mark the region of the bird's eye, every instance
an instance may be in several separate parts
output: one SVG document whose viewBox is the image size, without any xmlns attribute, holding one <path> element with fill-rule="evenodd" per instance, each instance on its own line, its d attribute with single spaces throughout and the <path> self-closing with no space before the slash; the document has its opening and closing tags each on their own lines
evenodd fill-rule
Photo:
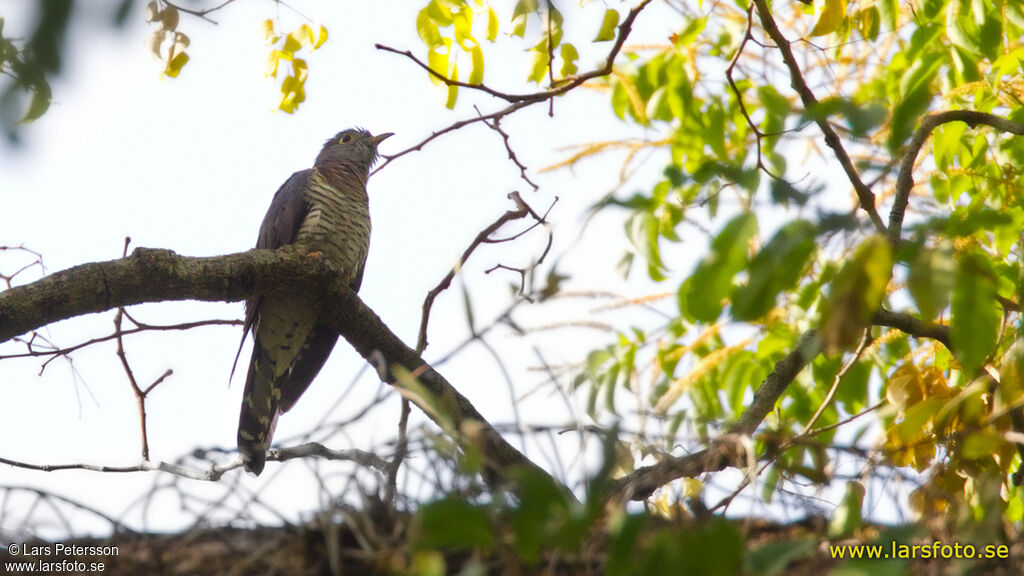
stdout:
<svg viewBox="0 0 1024 576">
<path fill-rule="evenodd" d="M 340 142 L 343 143 L 347 143 L 351 141 L 353 137 L 349 134 L 345 134 L 340 138 Z"/>
</svg>

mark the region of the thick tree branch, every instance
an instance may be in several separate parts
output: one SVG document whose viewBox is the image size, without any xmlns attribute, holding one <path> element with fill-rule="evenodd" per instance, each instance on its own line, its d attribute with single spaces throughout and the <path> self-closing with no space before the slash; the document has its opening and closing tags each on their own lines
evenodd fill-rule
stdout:
<svg viewBox="0 0 1024 576">
<path fill-rule="evenodd" d="M 376 366 L 389 383 L 395 385 L 394 368 L 400 368 L 417 377 L 421 389 L 429 393 L 426 413 L 463 436 L 457 440 L 473 446 L 483 457 L 492 478 L 505 479 L 510 468 L 520 466 L 548 475 L 502 438 L 472 404 L 407 346 L 348 288 L 332 281 L 338 274 L 319 259 L 301 255 L 288 248 L 275 251 L 257 250 L 217 257 L 183 257 L 170 251 L 139 248 L 129 258 L 86 264 L 52 274 L 34 283 L 0 292 L 0 343 L 53 322 L 79 316 L 142 303 L 172 300 L 239 301 L 255 293 L 282 293 L 320 303 L 322 320 L 331 325 L 365 358 Z M 446 407 L 445 413 L 437 414 L 437 406 Z"/>
<path fill-rule="evenodd" d="M 816 331 L 811 330 L 803 334 L 792 351 L 777 363 L 773 371 L 756 391 L 750 405 L 728 432 L 714 441 L 708 448 L 686 456 L 669 458 L 651 466 L 642 467 L 630 474 L 613 482 L 609 491 L 612 496 L 627 500 L 643 500 L 659 487 L 681 477 L 694 477 L 702 473 L 719 471 L 731 465 L 741 466 L 747 463 L 749 457 L 742 438 L 749 438 L 775 406 L 778 400 L 792 381 L 822 350 L 821 338 Z"/>
<path fill-rule="evenodd" d="M 942 343 L 948 350 L 954 351 L 951 343 L 949 327 L 945 325 L 931 323 L 906 313 L 895 312 L 882 308 L 870 319 L 873 325 L 883 326 L 897 329 L 909 335 L 919 338 L 930 338 Z"/>
<path fill-rule="evenodd" d="M 896 185 L 896 192 L 889 219 L 889 242 L 894 246 L 899 244 L 902 226 L 911 191 L 914 185 L 913 171 L 920 151 L 932 132 L 942 124 L 961 121 L 973 128 L 979 125 L 987 125 L 1001 131 L 1024 136 L 1024 124 L 983 112 L 968 110 L 951 110 L 927 115 L 913 135 L 902 157 Z"/>
</svg>

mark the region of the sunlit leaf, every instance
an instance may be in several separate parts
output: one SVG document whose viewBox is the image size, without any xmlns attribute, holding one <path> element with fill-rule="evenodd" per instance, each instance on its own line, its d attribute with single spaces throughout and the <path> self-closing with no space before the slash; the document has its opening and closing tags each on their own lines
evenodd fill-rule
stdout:
<svg viewBox="0 0 1024 576">
<path fill-rule="evenodd" d="M 563 43 L 560 47 L 560 56 L 562 60 L 562 66 L 560 70 L 560 76 L 564 78 L 575 74 L 579 70 L 575 63 L 579 56 L 577 51 L 574 45 L 570 43 Z"/>
<path fill-rule="evenodd" d="M 458 90 L 458 85 L 450 84 L 447 88 L 446 108 L 453 109 L 456 102 Z M 451 78 L 458 80 L 458 67 L 453 67 Z"/>
<path fill-rule="evenodd" d="M 846 16 L 846 11 L 847 7 L 846 0 L 825 0 L 825 5 L 822 14 L 810 34 L 811 37 L 823 36 L 837 31 Z"/>
<path fill-rule="evenodd" d="M 328 37 L 328 32 L 326 28 L 321 25 L 319 29 L 319 34 L 317 38 L 312 47 L 313 49 L 317 49 L 323 45 L 327 41 Z"/>
<path fill-rule="evenodd" d="M 483 52 L 480 46 L 476 45 L 471 49 L 472 63 L 472 67 L 467 82 L 470 84 L 479 84 L 483 82 L 484 70 L 484 57 Z"/>
<path fill-rule="evenodd" d="M 616 29 L 619 23 L 620 15 L 615 9 L 607 9 L 605 12 L 600 29 L 594 40 L 596 42 L 609 41 L 615 39 L 616 33 Z"/>
<path fill-rule="evenodd" d="M 536 47 L 530 51 L 532 59 L 528 76 L 528 80 L 539 84 L 544 78 L 547 72 L 549 63 L 549 56 L 547 52 L 541 48 Z"/>
<path fill-rule="evenodd" d="M 488 16 L 487 39 L 492 42 L 495 41 L 499 31 L 499 23 L 497 14 L 493 8 L 489 6 L 488 11 Z"/>
<path fill-rule="evenodd" d="M 178 76 L 182 69 L 188 61 L 190 57 L 184 52 L 183 52 L 177 54 L 168 62 L 163 74 L 173 78 Z"/>
</svg>

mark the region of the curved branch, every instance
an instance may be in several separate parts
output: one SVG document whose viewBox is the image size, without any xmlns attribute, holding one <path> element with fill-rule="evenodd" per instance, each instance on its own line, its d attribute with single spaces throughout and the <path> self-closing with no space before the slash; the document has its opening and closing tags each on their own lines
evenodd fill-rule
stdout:
<svg viewBox="0 0 1024 576">
<path fill-rule="evenodd" d="M 361 355 L 375 366 L 389 384 L 396 385 L 395 368 L 418 376 L 418 393 L 427 392 L 425 413 L 440 424 L 453 427 L 464 446 L 471 446 L 481 454 L 492 479 L 506 481 L 510 467 L 527 467 L 547 477 L 545 472 L 505 440 L 463 395 L 405 344 L 347 287 L 336 283 L 337 271 L 319 259 L 301 255 L 287 247 L 277 251 L 257 250 L 215 257 L 184 257 L 167 250 L 138 248 L 128 258 L 82 265 L 50 275 L 34 283 L 0 292 L 0 343 L 50 323 L 78 316 L 141 303 L 173 300 L 240 301 L 256 293 L 277 293 L 320 302 L 322 321 L 338 331 Z M 444 413 L 438 413 L 437 406 L 445 407 Z"/>
<path fill-rule="evenodd" d="M 889 241 L 894 247 L 899 243 L 902 226 L 914 182 L 913 173 L 917 158 L 924 144 L 935 129 L 943 124 L 960 121 L 974 128 L 979 125 L 986 125 L 1001 131 L 1024 136 L 1024 123 L 1016 122 L 988 113 L 970 110 L 951 110 L 927 115 L 913 135 L 901 161 L 896 186 L 896 192 L 889 219 Z"/>
</svg>

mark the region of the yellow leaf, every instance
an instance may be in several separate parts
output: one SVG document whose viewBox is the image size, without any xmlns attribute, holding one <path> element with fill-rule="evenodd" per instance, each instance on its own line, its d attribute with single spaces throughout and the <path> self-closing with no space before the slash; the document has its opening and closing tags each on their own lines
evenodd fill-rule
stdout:
<svg viewBox="0 0 1024 576">
<path fill-rule="evenodd" d="M 327 41 L 328 37 L 328 33 L 326 28 L 321 25 L 319 31 L 319 35 L 316 41 L 313 46 L 313 49 L 317 49 L 321 46 Z"/>
<path fill-rule="evenodd" d="M 493 8 L 488 8 L 488 20 L 487 39 L 492 42 L 495 40 L 499 30 L 499 23 L 497 15 Z"/>
<path fill-rule="evenodd" d="M 263 22 L 262 26 L 265 36 L 265 40 L 269 43 L 274 42 L 273 38 L 275 37 L 275 31 L 274 20 L 268 19 Z"/>
<path fill-rule="evenodd" d="M 682 497 L 687 498 L 696 498 L 701 494 L 703 487 L 702 481 L 696 478 L 683 477 L 682 482 Z"/>
<path fill-rule="evenodd" d="M 811 37 L 823 36 L 834 32 L 839 29 L 846 15 L 847 5 L 846 0 L 825 0 L 825 5 L 821 16 L 810 34 Z"/>
<path fill-rule="evenodd" d="M 310 26 L 303 24 L 298 28 L 294 32 L 296 38 L 302 46 L 311 45 L 315 42 L 314 34 Z"/>
<path fill-rule="evenodd" d="M 295 32 L 291 32 L 285 38 L 284 45 L 281 50 L 286 53 L 292 54 L 302 48 L 302 42 Z"/>
<path fill-rule="evenodd" d="M 273 77 L 276 77 L 281 58 L 291 60 L 290 56 L 285 55 L 278 50 L 274 49 L 269 53 L 266 66 L 266 75 Z"/>
<path fill-rule="evenodd" d="M 308 74 L 308 66 L 304 59 L 295 58 L 292 63 L 293 69 L 293 74 L 296 78 L 298 83 L 300 84 L 304 83 Z"/>
<path fill-rule="evenodd" d="M 904 364 L 896 369 L 890 377 L 886 385 L 886 400 L 894 407 L 901 411 L 921 401 L 925 395 L 920 374 L 914 364 Z"/>
<path fill-rule="evenodd" d="M 471 49 L 472 59 L 472 68 L 468 79 L 468 83 L 473 84 L 479 84 L 483 82 L 484 68 L 484 59 L 482 50 L 478 44 Z"/>
<path fill-rule="evenodd" d="M 189 57 L 184 51 L 174 56 L 168 63 L 164 71 L 165 75 L 173 78 L 177 77 L 182 69 L 189 59 Z"/>
<path fill-rule="evenodd" d="M 454 85 L 448 85 L 446 105 L 447 109 L 453 109 L 456 101 L 457 95 L 458 86 Z M 456 65 L 452 72 L 451 78 L 457 80 L 458 78 L 458 70 Z"/>
</svg>

